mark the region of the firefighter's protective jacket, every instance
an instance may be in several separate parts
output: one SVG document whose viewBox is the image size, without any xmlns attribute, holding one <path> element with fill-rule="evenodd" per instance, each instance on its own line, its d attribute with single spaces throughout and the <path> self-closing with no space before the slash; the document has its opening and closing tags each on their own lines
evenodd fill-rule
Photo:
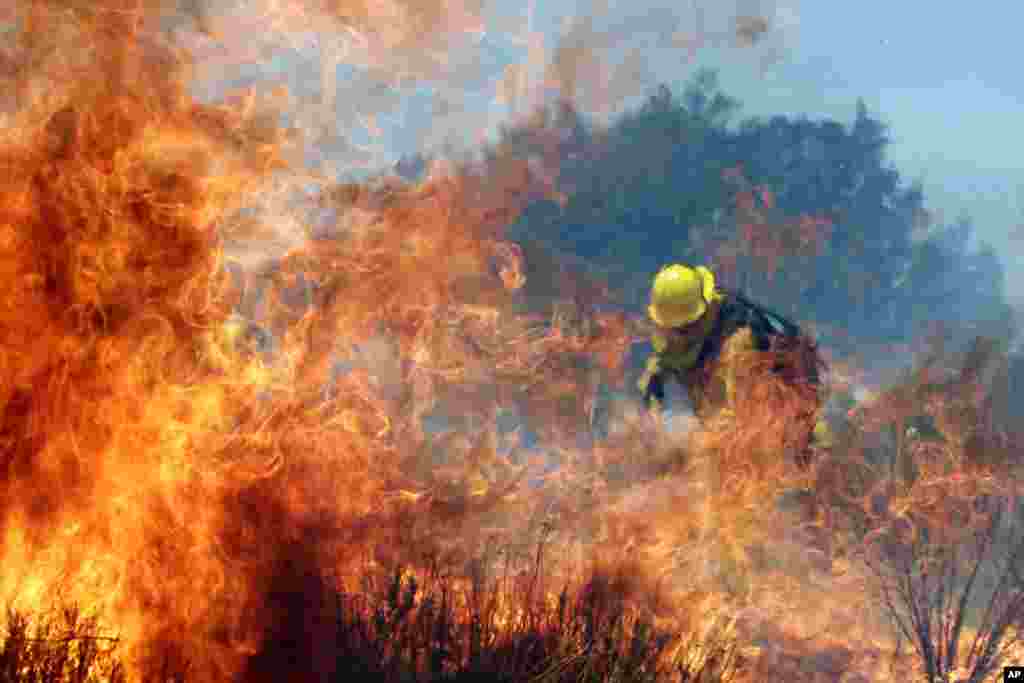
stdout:
<svg viewBox="0 0 1024 683">
<path fill-rule="evenodd" d="M 738 369 L 752 363 L 755 356 L 763 350 L 749 324 L 727 292 L 716 291 L 709 302 L 707 313 L 690 326 L 667 330 L 656 326 L 650 333 L 653 350 L 638 384 L 646 404 L 659 408 L 664 401 L 665 381 L 675 379 L 686 389 L 698 417 L 704 420 L 724 410 L 734 413 L 739 386 Z M 833 436 L 819 409 L 812 439 L 816 445 L 826 448 L 832 446 Z"/>
</svg>

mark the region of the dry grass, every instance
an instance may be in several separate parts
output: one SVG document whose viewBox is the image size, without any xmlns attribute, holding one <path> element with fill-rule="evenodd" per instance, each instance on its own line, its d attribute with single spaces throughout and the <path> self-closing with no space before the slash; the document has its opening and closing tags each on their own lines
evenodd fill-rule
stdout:
<svg viewBox="0 0 1024 683">
<path fill-rule="evenodd" d="M 119 683 L 125 680 L 124 670 L 115 655 L 118 639 L 100 634 L 95 619 L 84 617 L 75 607 L 69 607 L 52 614 L 25 615 L 8 609 L 6 630 L 0 643 L 0 683 L 92 683 L 96 681 Z"/>
<path fill-rule="evenodd" d="M 727 631 L 714 631 L 702 637 L 671 633 L 657 627 L 653 619 L 624 604 L 618 577 L 596 574 L 576 590 L 566 585 L 554 601 L 534 600 L 512 611 L 500 608 L 508 594 L 497 581 L 487 588 L 477 585 L 461 592 L 451 580 L 439 578 L 420 583 L 413 575 L 398 568 L 388 577 L 367 573 L 363 578 L 365 591 L 340 593 L 321 581 L 307 589 L 283 623 L 276 625 L 259 651 L 252 656 L 241 681 L 343 681 L 355 674 L 368 681 L 588 681 L 713 683 L 737 680 L 745 662 L 735 637 Z M 118 658 L 118 638 L 102 634 L 95 620 L 83 619 L 75 609 L 65 609 L 56 618 L 10 612 L 0 648 L 0 682 L 120 682 L 128 680 Z M 154 642 L 151 652 L 164 661 L 146 680 L 190 681 L 188 659 Z M 313 634 L 301 627 L 314 613 L 319 617 Z"/>
</svg>

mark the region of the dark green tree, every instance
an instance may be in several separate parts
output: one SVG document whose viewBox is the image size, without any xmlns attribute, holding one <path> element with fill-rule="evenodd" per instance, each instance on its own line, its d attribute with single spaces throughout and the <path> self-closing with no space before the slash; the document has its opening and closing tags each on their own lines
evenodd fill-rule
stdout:
<svg viewBox="0 0 1024 683">
<path fill-rule="evenodd" d="M 537 198 L 510 228 L 515 239 L 537 241 L 605 272 L 614 290 L 637 314 L 641 313 L 651 275 L 662 265 L 675 259 L 721 266 L 721 244 L 730 240 L 741 247 L 751 214 L 759 216 L 758 231 L 822 231 L 820 249 L 800 247 L 766 263 L 748 255 L 734 284 L 751 286 L 765 303 L 826 329 L 841 329 L 853 348 L 862 342 L 889 343 L 904 341 L 938 319 L 971 332 L 984 322 L 989 331 L 1006 318 L 1001 266 L 992 250 L 971 251 L 969 220 L 942 228 L 926 240 L 915 239 L 927 214 L 921 185 L 907 182 L 885 157 L 890 138 L 886 126 L 859 101 L 853 123 L 782 116 L 749 119 L 733 125 L 740 103 L 722 92 L 714 72 L 702 71 L 678 95 L 662 85 L 641 106 L 620 116 L 609 127 L 599 127 L 564 101 L 539 112 L 527 125 L 506 129 L 485 158 L 544 156 L 556 168 L 561 201 L 549 195 Z M 801 215 L 822 221 L 799 223 Z"/>
</svg>

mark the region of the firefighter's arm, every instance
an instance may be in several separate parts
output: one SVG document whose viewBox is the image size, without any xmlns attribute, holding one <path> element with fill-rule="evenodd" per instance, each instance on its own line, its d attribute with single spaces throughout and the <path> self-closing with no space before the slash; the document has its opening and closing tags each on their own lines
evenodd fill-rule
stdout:
<svg viewBox="0 0 1024 683">
<path fill-rule="evenodd" d="M 666 334 L 659 329 L 653 329 L 650 334 L 651 343 L 654 350 L 655 354 L 659 354 L 664 353 L 668 346 L 668 339 Z"/>
<path fill-rule="evenodd" d="M 648 358 L 645 369 L 638 381 L 637 385 L 645 405 L 651 408 L 660 409 L 664 401 L 664 390 L 660 359 L 658 353 L 653 353 Z"/>
</svg>

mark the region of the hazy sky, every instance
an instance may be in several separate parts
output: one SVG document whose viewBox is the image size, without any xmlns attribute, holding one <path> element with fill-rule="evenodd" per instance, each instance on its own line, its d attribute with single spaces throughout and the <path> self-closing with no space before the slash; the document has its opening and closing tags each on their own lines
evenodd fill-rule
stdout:
<svg viewBox="0 0 1024 683">
<path fill-rule="evenodd" d="M 561 35 L 575 37 L 566 43 L 587 46 L 568 60 L 592 80 L 597 72 L 611 85 L 590 102 L 637 103 L 637 95 L 664 81 L 679 88 L 700 65 L 718 67 L 724 91 L 742 100 L 741 115 L 804 114 L 852 122 L 857 98 L 863 97 L 871 113 L 889 124 L 893 142 L 887 153 L 906 178 L 923 180 L 928 205 L 950 222 L 963 210 L 973 216 L 979 237 L 997 247 L 1006 264 L 1010 297 L 1024 301 L 1024 232 L 1016 227 L 1024 222 L 1024 136 L 1016 129 L 1024 119 L 1024 83 L 1019 76 L 1018 33 L 1024 22 L 1024 2 L 992 0 L 980 3 L 805 0 L 633 0 L 627 4 L 594 0 L 497 0 L 483 29 L 449 71 L 418 89 L 404 89 L 399 110 L 381 105 L 373 125 L 381 130 L 370 165 L 387 164 L 399 155 L 435 145 L 448 136 L 470 144 L 510 115 L 501 93 L 517 92 L 521 111 L 529 107 L 544 63 L 549 63 Z M 346 76 L 339 73 L 339 101 L 352 103 L 342 118 L 349 122 L 362 120 L 372 88 Z M 735 17 L 743 14 L 767 16 L 771 28 L 754 47 L 735 47 Z M 278 63 L 275 69 L 301 88 L 315 81 L 314 66 Z M 596 16 L 591 24 L 572 23 L 572 17 Z M 357 132 L 349 131 L 356 143 L 366 143 Z M 592 52 L 603 67 L 592 69 Z"/>
<path fill-rule="evenodd" d="M 1024 253 L 1024 231 L 1018 231 L 1017 243 L 1011 236 L 1024 212 L 1024 136 L 1016 130 L 1024 118 L 1024 80 L 1020 79 L 1018 48 L 1020 26 L 1024 26 L 1024 3 L 1006 0 L 973 3 L 864 0 L 857 2 L 781 0 L 773 4 L 741 1 L 697 4 L 687 0 L 667 4 L 643 0 L 622 6 L 612 2 L 597 24 L 622 43 L 620 54 L 635 50 L 643 55 L 645 68 L 636 77 L 637 88 L 663 81 L 679 86 L 699 66 L 719 67 L 723 89 L 743 101 L 742 115 L 798 114 L 852 121 L 858 96 L 864 99 L 871 113 L 891 125 L 889 156 L 906 178 L 923 180 L 928 205 L 950 221 L 964 210 L 974 217 L 979 237 L 995 245 L 1005 260 L 1011 297 L 1024 299 Z M 531 27 L 546 34 L 549 49 L 567 29 L 567 19 L 584 5 L 567 0 L 544 0 L 538 7 L 503 1 L 498 4 L 527 17 Z M 754 49 L 735 48 L 729 25 L 737 14 L 762 12 L 771 19 L 773 29 Z M 706 37 L 689 59 L 686 49 L 657 47 L 651 33 L 663 29 L 668 13 L 679 20 L 676 32 L 689 33 L 700 27 Z M 480 44 L 481 54 L 498 68 L 517 51 L 503 48 L 500 36 L 488 35 Z M 477 100 L 469 93 L 466 109 L 486 108 L 494 93 L 484 86 Z M 492 122 L 504 117 L 504 110 L 491 104 Z"/>
</svg>

